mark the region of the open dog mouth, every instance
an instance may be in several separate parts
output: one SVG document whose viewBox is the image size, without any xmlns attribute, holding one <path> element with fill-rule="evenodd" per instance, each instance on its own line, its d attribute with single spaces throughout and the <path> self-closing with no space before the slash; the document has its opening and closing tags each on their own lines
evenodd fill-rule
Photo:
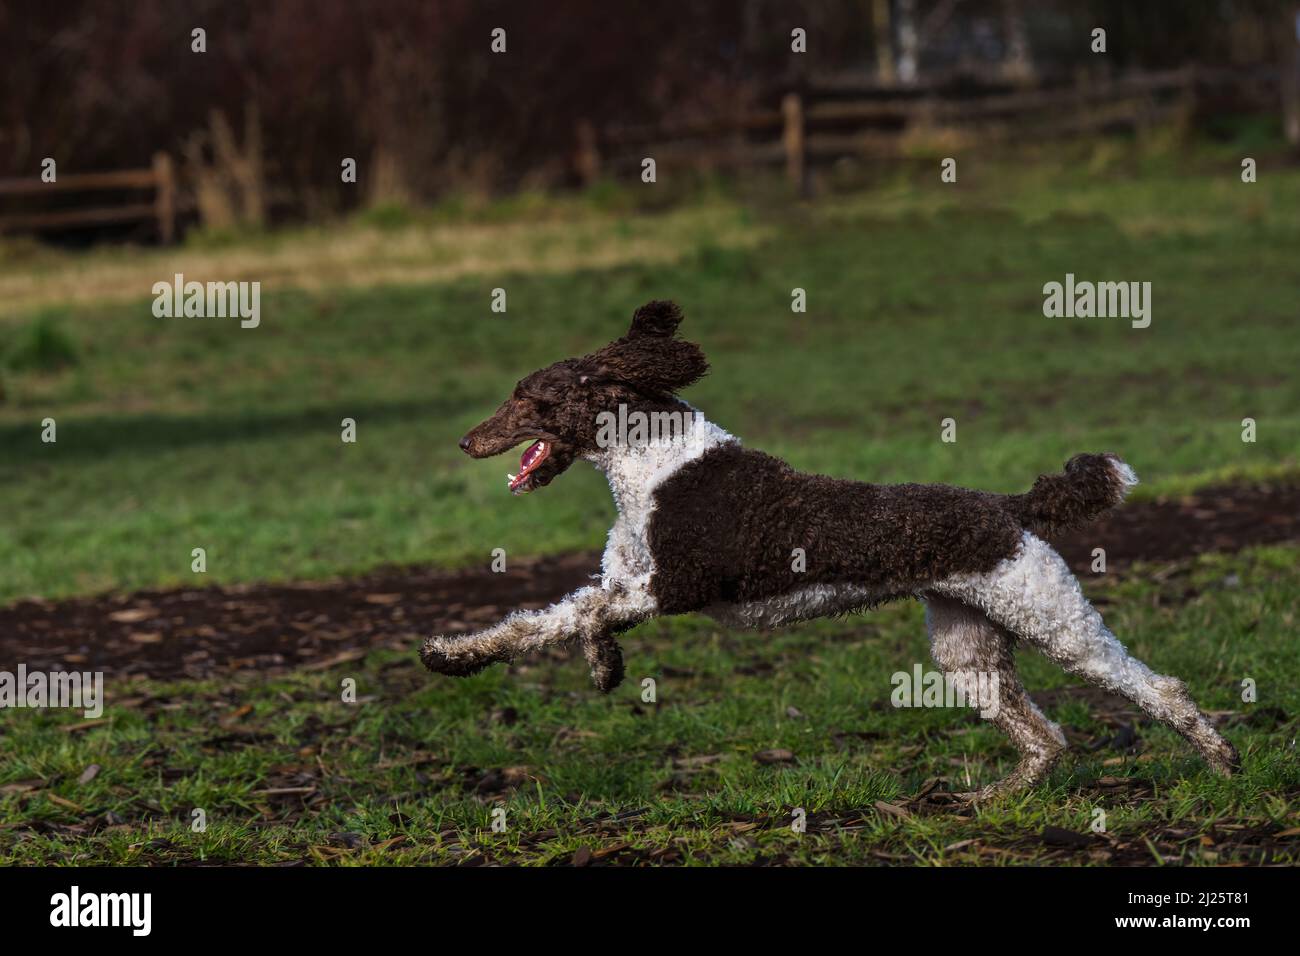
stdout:
<svg viewBox="0 0 1300 956">
<path fill-rule="evenodd" d="M 509 491 L 513 494 L 525 493 L 533 489 L 533 482 L 531 476 L 541 464 L 550 455 L 550 447 L 547 442 L 539 440 L 535 442 L 526 449 L 520 460 L 520 472 L 516 475 L 507 474 Z"/>
</svg>

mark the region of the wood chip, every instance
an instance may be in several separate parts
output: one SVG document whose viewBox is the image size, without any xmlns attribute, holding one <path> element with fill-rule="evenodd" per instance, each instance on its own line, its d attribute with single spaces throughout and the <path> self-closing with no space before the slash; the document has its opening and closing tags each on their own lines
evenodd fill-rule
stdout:
<svg viewBox="0 0 1300 956">
<path fill-rule="evenodd" d="M 1121 756 L 1108 758 L 1103 761 L 1103 766 L 1120 766 L 1129 763 L 1151 763 L 1155 758 L 1154 754 L 1147 753 L 1132 757 L 1128 756 Z M 1102 778 L 1105 779 L 1114 779 L 1112 778 Z"/>
<path fill-rule="evenodd" d="M 110 620 L 120 623 L 137 623 L 157 617 L 159 613 L 155 608 L 135 608 L 112 612 L 108 614 Z"/>
<path fill-rule="evenodd" d="M 942 777 L 929 777 L 921 786 L 915 795 L 915 798 L 920 798 L 925 796 L 932 792 L 940 783 L 944 782 Z"/>
<path fill-rule="evenodd" d="M 891 816 L 900 819 L 910 819 L 912 814 L 902 807 L 877 800 L 874 805 L 878 812 L 884 815 Z"/>
<path fill-rule="evenodd" d="M 224 726 L 228 726 L 240 720 L 244 717 L 253 712 L 253 705 L 246 704 L 241 706 L 220 718 L 219 723 Z"/>
<path fill-rule="evenodd" d="M 71 801 L 49 792 L 46 797 L 49 801 L 57 805 L 79 813 L 85 813 L 85 808 Z"/>
<path fill-rule="evenodd" d="M 0 794 L 5 795 L 37 791 L 44 788 L 45 784 L 43 780 L 35 779 L 18 781 L 0 786 Z"/>
<path fill-rule="evenodd" d="M 105 718 L 87 720 L 60 728 L 63 732 L 68 733 L 78 732 L 111 723 L 112 718 Z"/>
<path fill-rule="evenodd" d="M 674 766 L 680 768 L 690 768 L 707 766 L 722 760 L 722 754 L 708 754 L 688 757 L 676 758 L 673 762 Z"/>
<path fill-rule="evenodd" d="M 325 670 L 337 665 L 362 659 L 366 656 L 367 648 L 355 648 L 303 666 L 299 670 L 309 671 Z"/>
</svg>

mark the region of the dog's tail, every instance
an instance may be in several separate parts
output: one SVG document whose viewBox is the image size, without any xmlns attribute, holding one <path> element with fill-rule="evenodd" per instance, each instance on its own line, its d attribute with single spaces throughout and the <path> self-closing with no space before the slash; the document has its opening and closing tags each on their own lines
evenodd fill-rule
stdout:
<svg viewBox="0 0 1300 956">
<path fill-rule="evenodd" d="M 1107 454 L 1078 454 L 1068 461 L 1062 474 L 1040 476 L 1027 493 L 1009 496 L 1012 511 L 1026 529 L 1043 536 L 1081 527 L 1121 502 L 1138 480 L 1132 469 L 1116 455 Z"/>
</svg>

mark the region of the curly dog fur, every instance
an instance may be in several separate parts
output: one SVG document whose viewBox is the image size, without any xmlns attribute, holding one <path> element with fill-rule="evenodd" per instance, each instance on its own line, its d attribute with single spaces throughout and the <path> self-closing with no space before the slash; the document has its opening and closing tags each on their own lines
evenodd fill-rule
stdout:
<svg viewBox="0 0 1300 956">
<path fill-rule="evenodd" d="M 997 680 L 969 684 L 981 712 L 1007 734 L 1022 756 L 1013 773 L 976 795 L 986 797 L 1034 785 L 1042 780 L 1066 745 L 1060 730 L 1030 701 L 1015 671 L 1014 642 L 1023 640 L 1075 675 L 1126 696 L 1149 715 L 1181 733 L 1215 769 L 1230 774 L 1238 756 L 1191 700 L 1180 680 L 1156 674 L 1130 654 L 1106 626 L 1059 555 L 1039 537 L 1081 526 L 1119 503 L 1137 479 L 1129 467 L 1112 454 L 1080 454 L 1068 461 L 1062 474 L 1041 476 L 1026 494 L 1004 495 L 939 485 L 881 485 L 800 473 L 776 458 L 748 448 L 676 396 L 709 371 L 701 348 L 676 336 L 683 315 L 674 303 L 656 300 L 637 310 L 627 334 L 585 357 L 563 360 L 523 378 L 499 410 L 461 439 L 461 448 L 474 457 L 496 456 L 529 440 L 519 474 L 508 476 L 509 490 L 519 495 L 547 485 L 580 457 L 604 471 L 619 511 L 603 557 L 601 585 L 586 587 L 544 610 L 514 613 L 493 627 L 463 638 L 430 637 L 422 649 L 423 662 L 436 672 L 462 677 L 542 647 L 580 641 L 597 687 L 608 692 L 623 679 L 623 659 L 616 635 L 655 615 L 701 612 L 734 626 L 772 626 L 864 609 L 888 600 L 913 596 L 925 602 L 933 656 L 943 673 L 960 682 L 978 671 Z M 612 433 L 609 424 L 634 420 L 681 423 L 675 432 Z"/>
</svg>

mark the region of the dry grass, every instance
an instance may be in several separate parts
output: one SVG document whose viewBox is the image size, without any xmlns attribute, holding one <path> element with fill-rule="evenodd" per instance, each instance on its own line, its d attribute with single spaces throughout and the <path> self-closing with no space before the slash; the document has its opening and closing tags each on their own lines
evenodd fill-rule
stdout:
<svg viewBox="0 0 1300 956">
<path fill-rule="evenodd" d="M 179 273 L 194 281 L 261 281 L 264 293 L 287 289 L 362 288 L 456 280 L 471 275 L 556 274 L 628 264 L 664 264 L 678 261 L 704 244 L 726 248 L 752 248 L 768 238 L 768 231 L 747 222 L 735 207 L 718 204 L 626 218 L 596 213 L 562 220 L 518 223 L 413 225 L 394 230 L 354 224 L 298 231 L 218 248 L 113 249 L 87 254 L 69 254 L 41 249 L 20 250 L 29 254 L 0 253 L 0 318 L 12 317 L 43 306 L 111 303 L 151 298 L 153 284 Z"/>
</svg>

